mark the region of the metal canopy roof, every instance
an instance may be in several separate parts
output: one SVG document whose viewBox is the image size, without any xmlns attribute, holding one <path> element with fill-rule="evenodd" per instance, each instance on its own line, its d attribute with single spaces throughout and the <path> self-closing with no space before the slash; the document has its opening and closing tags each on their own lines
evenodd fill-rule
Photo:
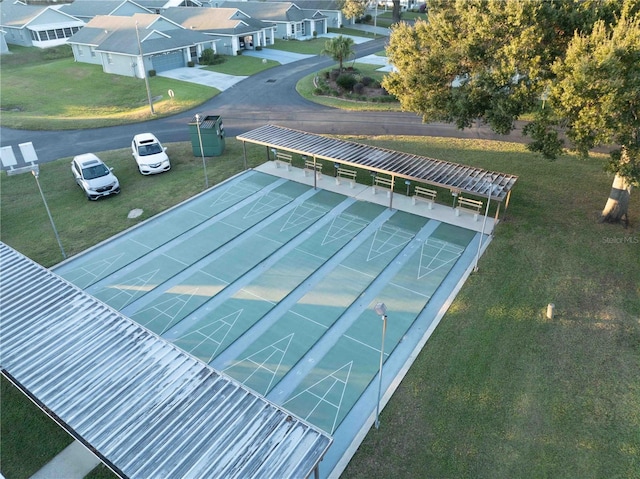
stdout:
<svg viewBox="0 0 640 479">
<path fill-rule="evenodd" d="M 304 478 L 313 473 L 332 441 L 331 437 L 197 360 L 4 244 L 0 242 L 0 297 L 1 365 L 3 374 L 14 381 L 75 436 L 96 453 L 121 476 L 146 479 L 151 478 L 221 477 L 230 478 Z"/>
<path fill-rule="evenodd" d="M 482 197 L 490 197 L 494 200 L 503 201 L 516 182 L 517 176 L 482 169 L 357 143 L 272 125 L 266 125 L 238 136 L 238 140 L 264 145 L 271 148 L 280 149 L 353 167 L 363 168 L 375 172 L 451 189 Z"/>
</svg>

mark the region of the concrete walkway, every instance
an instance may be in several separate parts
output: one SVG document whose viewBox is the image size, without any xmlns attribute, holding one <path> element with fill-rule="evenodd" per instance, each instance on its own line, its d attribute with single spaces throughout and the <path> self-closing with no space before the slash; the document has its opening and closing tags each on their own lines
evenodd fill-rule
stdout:
<svg viewBox="0 0 640 479">
<path fill-rule="evenodd" d="M 102 462 L 82 444 L 77 440 L 72 443 L 35 474 L 30 479 L 82 479 L 92 470 Z"/>
</svg>

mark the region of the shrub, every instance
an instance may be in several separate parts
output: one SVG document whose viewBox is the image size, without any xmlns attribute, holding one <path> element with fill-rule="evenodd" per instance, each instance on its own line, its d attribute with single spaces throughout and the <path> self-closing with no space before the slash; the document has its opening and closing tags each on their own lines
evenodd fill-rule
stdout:
<svg viewBox="0 0 640 479">
<path fill-rule="evenodd" d="M 366 14 L 363 19 L 363 22 L 366 23 L 370 23 L 372 19 L 372 15 L 368 14 Z"/>
<path fill-rule="evenodd" d="M 156 70 L 154 69 L 152 69 L 148 71 L 148 73 L 149 77 L 153 77 L 156 76 Z"/>
<path fill-rule="evenodd" d="M 374 80 L 371 77 L 367 76 L 363 76 L 360 81 L 364 86 L 368 86 L 372 84 Z"/>
<path fill-rule="evenodd" d="M 54 47 L 44 49 L 42 53 L 42 58 L 45 60 L 55 60 L 65 58 L 73 57 L 73 52 L 71 46 L 67 44 Z"/>
<path fill-rule="evenodd" d="M 203 50 L 200 60 L 201 63 L 207 65 L 212 65 L 216 55 L 215 55 L 214 51 L 210 48 L 206 48 L 208 49 Z"/>
<path fill-rule="evenodd" d="M 323 95 L 324 91 L 322 88 L 318 87 L 317 87 L 313 90 L 313 94 L 316 96 Z"/>
<path fill-rule="evenodd" d="M 262 46 L 261 45 L 257 45 L 255 48 L 256 51 L 260 51 L 262 50 Z"/>
<path fill-rule="evenodd" d="M 195 63 L 192 61 L 188 61 L 187 64 L 188 67 L 194 67 Z"/>
<path fill-rule="evenodd" d="M 237 50 L 236 53 L 239 57 L 240 56 L 242 55 L 242 50 Z"/>
<path fill-rule="evenodd" d="M 361 95 L 364 91 L 365 86 L 363 83 L 359 82 L 358 82 L 353 85 L 353 90 L 355 94 Z"/>
<path fill-rule="evenodd" d="M 315 29 L 312 33 L 313 38 L 317 38 L 318 33 L 317 32 Z"/>
<path fill-rule="evenodd" d="M 336 82 L 343 90 L 348 91 L 352 91 L 353 88 L 357 81 L 354 75 L 345 73 L 338 76 Z"/>
<path fill-rule="evenodd" d="M 335 69 L 331 70 L 329 77 L 332 81 L 336 81 L 340 74 L 341 73 L 339 69 Z"/>
</svg>

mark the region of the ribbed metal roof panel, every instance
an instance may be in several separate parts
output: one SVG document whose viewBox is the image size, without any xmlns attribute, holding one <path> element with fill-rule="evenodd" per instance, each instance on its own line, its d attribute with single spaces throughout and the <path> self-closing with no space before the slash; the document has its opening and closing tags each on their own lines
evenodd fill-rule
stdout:
<svg viewBox="0 0 640 479">
<path fill-rule="evenodd" d="M 119 474 L 132 478 L 226 477 L 231 478 L 308 477 L 321 460 L 333 440 L 330 436 L 187 354 L 4 244 L 0 242 L 0 310 L 0 361 L 2 372 L 34 399 L 70 432 L 98 454 Z"/>
<path fill-rule="evenodd" d="M 505 199 L 517 180 L 517 176 L 504 173 L 487 171 L 482 169 L 386 149 L 328 137 L 273 125 L 266 125 L 237 136 L 239 140 L 262 145 L 279 150 L 284 150 L 349 166 L 363 168 L 380 173 L 461 191 L 475 196 L 488 197 L 491 189 L 491 199 L 501 201 Z"/>
</svg>

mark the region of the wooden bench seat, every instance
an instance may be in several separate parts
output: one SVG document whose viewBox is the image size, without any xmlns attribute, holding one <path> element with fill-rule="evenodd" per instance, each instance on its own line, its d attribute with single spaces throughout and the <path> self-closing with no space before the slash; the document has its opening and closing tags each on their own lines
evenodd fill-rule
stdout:
<svg viewBox="0 0 640 479">
<path fill-rule="evenodd" d="M 433 209 L 433 207 L 437 195 L 437 191 L 418 186 L 415 186 L 414 193 L 412 199 L 412 203 L 415 205 L 418 200 L 427 202 L 429 209 Z"/>
<path fill-rule="evenodd" d="M 350 182 L 350 187 L 353 188 L 355 187 L 357 172 L 354 170 L 347 169 L 339 167 L 336 174 L 336 185 L 340 185 L 340 179 L 348 179 Z"/>
<path fill-rule="evenodd" d="M 322 163 L 315 162 L 312 160 L 310 160 L 306 159 L 304 165 L 304 175 L 307 176 L 308 171 L 309 173 L 315 170 L 318 179 L 322 178 L 321 177 L 321 173 L 323 167 Z"/>
<path fill-rule="evenodd" d="M 387 191 L 387 196 L 389 196 L 393 188 L 393 180 L 390 178 L 378 177 L 377 175 L 374 180 L 374 184 L 372 188 L 372 191 L 375 196 L 376 192 L 376 189 L 379 188 Z"/>
<path fill-rule="evenodd" d="M 475 200 L 467 198 L 462 197 L 458 197 L 455 216 L 459 216 L 461 210 L 469 212 L 473 214 L 476 221 L 483 205 L 483 202 L 479 200 Z"/>
<path fill-rule="evenodd" d="M 281 162 L 284 163 L 288 171 L 291 169 L 292 155 L 287 153 L 280 152 L 276 152 L 276 158 L 275 162 L 276 164 L 276 168 L 279 168 Z"/>
</svg>

